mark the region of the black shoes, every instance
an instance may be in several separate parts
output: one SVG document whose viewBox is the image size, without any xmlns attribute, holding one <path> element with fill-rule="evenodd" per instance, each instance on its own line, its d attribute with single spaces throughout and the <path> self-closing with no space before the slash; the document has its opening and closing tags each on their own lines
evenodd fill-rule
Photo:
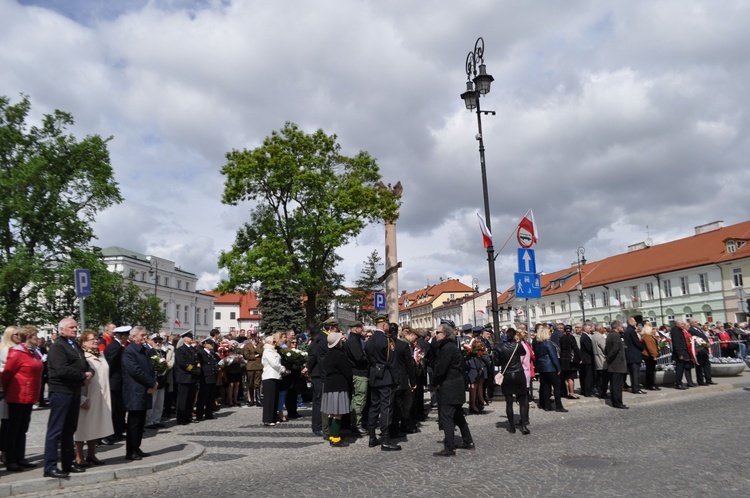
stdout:
<svg viewBox="0 0 750 498">
<path fill-rule="evenodd" d="M 356 428 L 351 431 L 352 436 L 353 435 L 359 437 L 368 435 L 368 431 L 364 429 L 360 428 Z"/>
<path fill-rule="evenodd" d="M 7 471 L 12 472 L 19 472 L 24 470 L 20 465 L 13 463 L 6 463 L 5 466 Z"/>
<path fill-rule="evenodd" d="M 675 387 L 673 388 L 680 390 L 686 390 L 687 388 L 686 386 L 682 385 L 675 385 Z"/>
<path fill-rule="evenodd" d="M 614 405 L 613 407 L 617 409 L 628 409 L 630 408 L 626 405 L 622 404 L 620 405 Z"/>
<path fill-rule="evenodd" d="M 442 450 L 433 453 L 433 456 L 445 457 L 449 457 L 457 455 L 456 454 L 455 450 L 451 450 L 444 448 Z"/>
<path fill-rule="evenodd" d="M 38 466 L 37 465 L 32 463 L 27 460 L 22 460 L 17 464 L 23 468 L 32 469 L 30 468 L 35 468 Z"/>
<path fill-rule="evenodd" d="M 457 446 L 457 448 L 465 450 L 476 450 L 475 443 L 471 442 L 473 443 L 461 443 L 463 444 Z"/>
<path fill-rule="evenodd" d="M 349 443 L 347 443 L 342 439 L 338 442 L 336 442 L 330 441 L 330 446 L 337 447 L 345 447 L 349 446 Z"/>
<path fill-rule="evenodd" d="M 142 460 L 142 457 L 140 455 L 136 454 L 131 454 L 133 455 L 126 455 L 126 460 L 133 461 L 138 461 Z"/>
<path fill-rule="evenodd" d="M 54 469 L 50 471 L 45 471 L 43 475 L 44 477 L 55 478 L 68 478 L 70 473 L 62 471 L 56 468 Z"/>
<path fill-rule="evenodd" d="M 569 410 L 562 408 L 557 408 L 554 410 L 555 412 L 568 413 L 569 411 Z"/>
<path fill-rule="evenodd" d="M 717 383 L 712 381 L 709 381 L 705 383 L 708 385 L 717 385 Z"/>
<path fill-rule="evenodd" d="M 401 445 L 391 443 L 387 443 L 383 442 L 382 444 L 381 442 L 381 451 L 398 451 L 402 449 Z"/>
<path fill-rule="evenodd" d="M 64 470 L 64 472 L 73 473 L 83 473 L 87 470 L 85 468 L 77 464 L 73 464 L 69 469 Z"/>
<path fill-rule="evenodd" d="M 116 442 L 112 439 L 108 437 L 104 437 L 106 438 L 101 439 L 100 443 L 103 445 L 108 446 L 114 445 L 115 443 Z"/>
<path fill-rule="evenodd" d="M 143 450 L 137 449 L 133 452 L 137 455 L 143 458 L 148 457 L 149 457 L 152 455 L 149 453 L 141 451 Z"/>
<path fill-rule="evenodd" d="M 635 394 L 647 394 L 647 392 L 643 390 L 639 390 L 635 392 L 632 393 Z"/>
<path fill-rule="evenodd" d="M 323 437 L 323 433 L 322 430 L 317 430 L 313 431 L 314 436 Z"/>
<path fill-rule="evenodd" d="M 368 445 L 371 448 L 379 446 L 381 443 L 381 441 L 379 439 L 375 438 L 370 438 Z"/>
<path fill-rule="evenodd" d="M 530 430 L 524 425 L 523 424 L 521 431 L 522 434 L 525 435 L 526 435 L 530 434 Z"/>
</svg>

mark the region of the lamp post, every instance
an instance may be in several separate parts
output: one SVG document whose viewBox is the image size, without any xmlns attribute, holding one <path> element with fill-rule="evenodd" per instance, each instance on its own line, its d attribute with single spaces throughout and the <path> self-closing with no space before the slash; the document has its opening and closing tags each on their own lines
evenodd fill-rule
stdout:
<svg viewBox="0 0 750 498">
<path fill-rule="evenodd" d="M 157 297 L 158 272 L 158 264 L 154 261 L 152 259 L 151 263 L 151 267 L 148 272 L 150 276 L 154 276 L 154 296 Z"/>
<path fill-rule="evenodd" d="M 476 325 L 476 304 L 475 299 L 476 297 L 476 293 L 478 293 L 478 278 L 473 278 L 472 281 L 472 287 L 474 291 L 474 295 L 472 299 L 473 310 L 473 314 L 472 325 Z"/>
<path fill-rule="evenodd" d="M 582 321 L 585 322 L 586 320 L 585 314 L 584 299 L 583 287 L 582 282 L 582 272 L 581 267 L 586 264 L 585 253 L 585 247 L 579 246 L 576 252 L 577 256 L 578 271 L 579 281 L 578 287 L 580 303 L 582 314 Z"/>
<path fill-rule="evenodd" d="M 496 115 L 495 111 L 482 111 L 480 107 L 480 97 L 489 93 L 493 77 L 486 73 L 486 68 L 483 57 L 484 51 L 484 40 L 480 36 L 475 43 L 474 49 L 467 56 L 465 66 L 467 76 L 466 91 L 460 95 L 468 110 L 476 110 L 478 129 L 477 139 L 479 143 L 479 148 L 483 195 L 486 226 L 491 234 L 491 223 L 487 181 L 485 155 L 485 150 L 483 142 L 481 114 L 487 114 Z M 497 294 L 495 272 L 495 264 L 494 247 L 491 242 L 487 249 L 487 257 L 489 269 L 491 309 L 492 314 L 494 337 L 499 338 L 499 317 L 497 303 Z"/>
</svg>

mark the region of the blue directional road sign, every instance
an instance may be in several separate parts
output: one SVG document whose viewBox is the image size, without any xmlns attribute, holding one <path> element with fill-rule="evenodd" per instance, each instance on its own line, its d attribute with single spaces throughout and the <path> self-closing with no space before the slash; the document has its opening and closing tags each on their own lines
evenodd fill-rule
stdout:
<svg viewBox="0 0 750 498">
<path fill-rule="evenodd" d="M 386 306 L 386 296 L 384 292 L 375 292 L 374 295 L 374 309 L 377 310 L 385 310 Z"/>
<path fill-rule="evenodd" d="M 540 299 L 541 297 L 541 279 L 539 275 L 534 273 L 515 273 L 515 292 L 517 298 Z"/>
<path fill-rule="evenodd" d="M 529 273 L 536 274 L 535 255 L 535 251 L 531 249 L 518 248 L 518 273 Z"/>
<path fill-rule="evenodd" d="M 89 297 L 92 293 L 92 288 L 91 283 L 90 270 L 86 269 L 75 269 L 74 272 L 75 288 L 77 297 Z"/>
</svg>

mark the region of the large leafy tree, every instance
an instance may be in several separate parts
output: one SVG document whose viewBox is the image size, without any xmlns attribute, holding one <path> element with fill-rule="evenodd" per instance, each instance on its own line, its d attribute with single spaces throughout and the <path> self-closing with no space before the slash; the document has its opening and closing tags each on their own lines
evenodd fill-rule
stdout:
<svg viewBox="0 0 750 498">
<path fill-rule="evenodd" d="M 26 123 L 31 107 L 28 97 L 24 96 L 18 104 L 11 104 L 8 98 L 0 96 L 0 191 L 3 197 L 0 207 L 0 323 L 33 322 L 37 320 L 30 314 L 39 310 L 34 304 L 26 311 L 27 298 L 42 288 L 71 277 L 66 267 L 73 259 L 74 251 L 86 249 L 94 237 L 91 224 L 98 212 L 122 200 L 114 178 L 107 145 L 108 140 L 95 135 L 79 140 L 64 130 L 74 124 L 73 117 L 68 113 L 57 110 L 43 117 L 40 126 L 29 127 Z"/>
<path fill-rule="evenodd" d="M 259 307 L 262 317 L 260 328 L 261 332 L 265 334 L 272 334 L 276 332 L 293 329 L 300 332 L 305 326 L 305 313 L 302 304 L 302 300 L 299 293 L 293 289 L 275 287 L 271 288 L 261 285 L 258 295 L 259 299 Z"/>
<path fill-rule="evenodd" d="M 285 288 L 303 295 L 307 326 L 314 325 L 318 315 L 325 314 L 318 297 L 340 286 L 341 276 L 334 271 L 339 258 L 335 251 L 361 232 L 368 222 L 394 218 L 399 202 L 387 189 L 379 187 L 380 174 L 375 160 L 367 153 L 362 151 L 352 157 L 342 156 L 336 135 L 326 135 L 321 129 L 309 135 L 290 122 L 279 131 L 275 131 L 258 147 L 252 150 L 234 150 L 226 155 L 227 162 L 221 169 L 226 178 L 223 202 L 232 205 L 245 201 L 256 201 L 250 212 L 250 220 L 239 229 L 232 249 L 221 254 L 219 266 L 228 270 L 228 279 L 220 284 L 220 290 L 245 290 L 258 281 L 269 291 Z"/>
</svg>

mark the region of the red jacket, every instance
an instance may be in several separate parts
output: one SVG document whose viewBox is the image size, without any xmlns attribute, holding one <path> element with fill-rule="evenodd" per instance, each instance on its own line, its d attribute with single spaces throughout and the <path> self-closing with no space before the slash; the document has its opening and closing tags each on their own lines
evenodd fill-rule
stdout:
<svg viewBox="0 0 750 498">
<path fill-rule="evenodd" d="M 22 343 L 11 348 L 8 352 L 8 357 L 1 376 L 5 394 L 5 401 L 9 403 L 28 404 L 36 404 L 39 400 L 43 363 L 36 353 L 31 351 Z"/>
</svg>

